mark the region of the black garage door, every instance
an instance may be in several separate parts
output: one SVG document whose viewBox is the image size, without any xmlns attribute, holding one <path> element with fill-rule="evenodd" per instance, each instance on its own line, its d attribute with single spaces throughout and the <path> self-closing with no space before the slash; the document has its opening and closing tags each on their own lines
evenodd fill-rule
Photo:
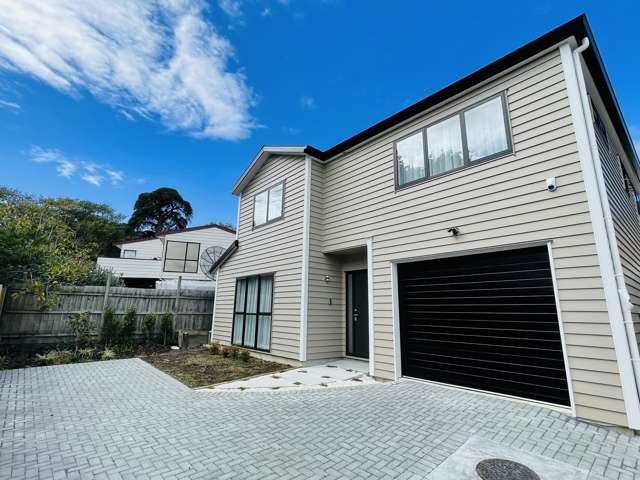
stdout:
<svg viewBox="0 0 640 480">
<path fill-rule="evenodd" d="M 403 375 L 565 405 L 570 405 L 547 247 L 531 248 L 402 264 L 398 268 L 402 369 Z"/>
</svg>

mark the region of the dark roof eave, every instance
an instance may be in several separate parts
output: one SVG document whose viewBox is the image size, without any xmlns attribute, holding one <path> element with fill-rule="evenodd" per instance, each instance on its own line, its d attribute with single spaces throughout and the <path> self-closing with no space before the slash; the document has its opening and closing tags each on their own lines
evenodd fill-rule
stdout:
<svg viewBox="0 0 640 480">
<path fill-rule="evenodd" d="M 209 270 L 209 273 L 213 273 L 225 263 L 237 250 L 239 246 L 238 240 L 236 238 L 231 244 L 213 264 Z"/>
</svg>

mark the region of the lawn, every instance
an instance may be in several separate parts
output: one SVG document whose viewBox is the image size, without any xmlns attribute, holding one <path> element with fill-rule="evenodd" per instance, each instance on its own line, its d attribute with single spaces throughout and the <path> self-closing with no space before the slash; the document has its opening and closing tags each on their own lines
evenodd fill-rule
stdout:
<svg viewBox="0 0 640 480">
<path fill-rule="evenodd" d="M 221 355 L 213 355 L 207 350 L 183 351 L 172 351 L 139 357 L 155 367 L 170 375 L 191 388 L 207 386 L 262 374 L 282 371 L 291 367 L 284 364 L 266 361 L 252 357 L 247 361 L 225 357 Z"/>
</svg>

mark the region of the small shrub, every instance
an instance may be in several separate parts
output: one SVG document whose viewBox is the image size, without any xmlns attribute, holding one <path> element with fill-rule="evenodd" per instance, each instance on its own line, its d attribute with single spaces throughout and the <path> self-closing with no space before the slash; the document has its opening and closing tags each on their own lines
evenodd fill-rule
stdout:
<svg viewBox="0 0 640 480">
<path fill-rule="evenodd" d="M 157 317 L 155 313 L 150 312 L 145 315 L 143 322 L 143 326 L 145 335 L 145 340 L 150 343 L 154 336 Z"/>
<path fill-rule="evenodd" d="M 236 347 L 233 347 L 229 345 L 226 345 L 222 346 L 222 356 L 226 358 L 229 358 L 232 354 L 232 350 Z"/>
<path fill-rule="evenodd" d="M 49 350 L 45 355 L 37 354 L 36 357 L 37 360 L 40 365 L 58 365 L 71 363 L 73 356 L 72 352 L 68 350 Z"/>
<path fill-rule="evenodd" d="M 68 322 L 74 336 L 76 350 L 85 348 L 89 345 L 93 329 L 93 323 L 90 317 L 90 312 L 83 312 L 79 313 L 74 313 L 70 315 Z"/>
<path fill-rule="evenodd" d="M 90 361 L 94 359 L 96 354 L 96 349 L 94 348 L 79 348 L 76 353 L 79 359 L 83 361 Z"/>
<path fill-rule="evenodd" d="M 160 328 L 161 332 L 163 345 L 166 345 L 173 340 L 174 333 L 173 328 L 173 313 L 164 313 L 161 318 Z"/>
<path fill-rule="evenodd" d="M 231 349 L 231 357 L 234 359 L 238 359 L 240 354 L 241 349 L 235 346 L 232 346 Z"/>
<path fill-rule="evenodd" d="M 220 354 L 221 348 L 221 346 L 219 342 L 217 341 L 212 341 L 210 344 L 210 352 L 212 355 L 216 355 Z"/>
<path fill-rule="evenodd" d="M 135 355 L 136 351 L 134 345 L 130 344 L 121 344 L 123 345 L 118 345 L 115 349 L 117 356 L 122 357 L 132 357 Z"/>
<path fill-rule="evenodd" d="M 103 322 L 101 330 L 101 343 L 107 347 L 116 343 L 119 336 L 120 328 L 120 323 L 115 316 L 115 312 L 113 308 L 108 305 L 103 311 L 102 316 Z"/>
<path fill-rule="evenodd" d="M 123 318 L 122 323 L 119 334 L 119 344 L 124 346 L 128 346 L 133 345 L 134 341 L 134 336 L 136 328 L 136 324 L 137 312 L 134 307 L 130 307 L 126 312 Z"/>
<path fill-rule="evenodd" d="M 101 353 L 100 358 L 102 360 L 111 360 L 117 357 L 115 351 L 109 348 L 105 348 Z"/>
<path fill-rule="evenodd" d="M 244 362 L 249 362 L 251 355 L 249 351 L 244 349 L 241 349 L 239 353 L 239 358 Z"/>
<path fill-rule="evenodd" d="M 9 366 L 9 359 L 7 355 L 0 355 L 0 370 L 3 370 L 8 368 Z"/>
</svg>

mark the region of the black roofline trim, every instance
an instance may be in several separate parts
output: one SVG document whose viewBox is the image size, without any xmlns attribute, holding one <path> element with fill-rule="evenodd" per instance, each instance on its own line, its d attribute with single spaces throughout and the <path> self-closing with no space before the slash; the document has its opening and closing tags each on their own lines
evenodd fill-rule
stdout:
<svg viewBox="0 0 640 480">
<path fill-rule="evenodd" d="M 598 49 L 586 16 L 582 14 L 480 69 L 425 98 L 324 151 L 308 145 L 304 152 L 318 159 L 326 161 L 411 118 L 473 87 L 549 48 L 554 46 L 572 37 L 579 43 L 585 37 L 589 38 L 591 45 L 582 55 L 596 84 L 611 120 L 617 131 L 623 133 L 621 140 L 627 154 L 635 163 L 637 168 L 640 165 L 628 130 Z"/>
<path fill-rule="evenodd" d="M 213 264 L 209 270 L 209 273 L 213 273 L 229 259 L 235 252 L 238 248 L 239 244 L 238 240 L 236 238 L 231 244 L 221 255 L 215 263 Z"/>
</svg>

